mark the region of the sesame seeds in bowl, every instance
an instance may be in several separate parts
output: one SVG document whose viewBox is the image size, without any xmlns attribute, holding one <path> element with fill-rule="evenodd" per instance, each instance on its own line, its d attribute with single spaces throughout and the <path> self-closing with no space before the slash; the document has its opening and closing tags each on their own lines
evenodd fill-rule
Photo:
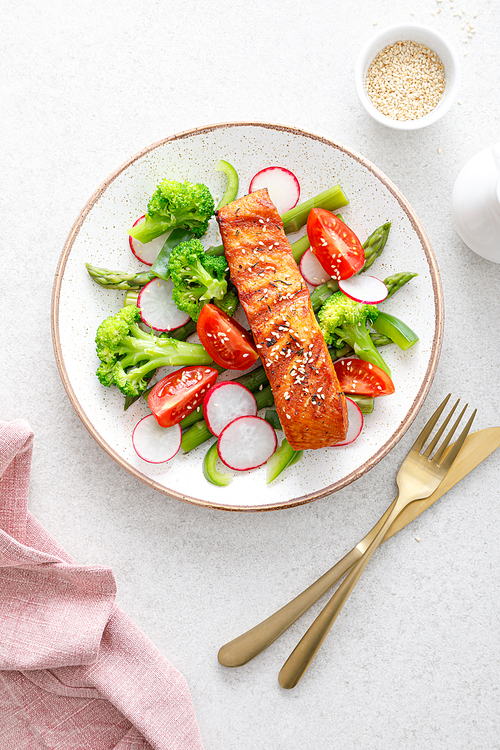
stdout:
<svg viewBox="0 0 500 750">
<path fill-rule="evenodd" d="M 388 27 L 380 31 L 367 42 L 359 54 L 355 70 L 355 83 L 360 100 L 369 114 L 377 121 L 389 127 L 404 130 L 413 130 L 428 126 L 442 117 L 456 101 L 460 82 L 460 70 L 457 53 L 443 35 L 428 27 L 417 24 L 406 24 Z"/>
</svg>

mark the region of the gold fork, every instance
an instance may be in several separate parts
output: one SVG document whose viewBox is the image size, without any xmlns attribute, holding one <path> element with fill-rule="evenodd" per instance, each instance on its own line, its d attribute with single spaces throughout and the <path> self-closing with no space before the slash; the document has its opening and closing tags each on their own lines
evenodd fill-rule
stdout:
<svg viewBox="0 0 500 750">
<path fill-rule="evenodd" d="M 399 494 L 378 532 L 362 556 L 355 564 L 352 569 L 286 661 L 279 674 L 279 682 L 282 687 L 289 689 L 295 687 L 311 663 L 366 566 L 394 520 L 411 502 L 428 497 L 435 491 L 446 475 L 464 443 L 476 414 L 475 410 L 457 440 L 448 453 L 444 456 L 446 449 L 466 410 L 466 405 L 445 438 L 438 444 L 459 403 L 459 399 L 455 404 L 425 451 L 421 452 L 425 444 L 450 398 L 449 393 L 425 426 L 399 469 L 397 480 Z"/>
</svg>

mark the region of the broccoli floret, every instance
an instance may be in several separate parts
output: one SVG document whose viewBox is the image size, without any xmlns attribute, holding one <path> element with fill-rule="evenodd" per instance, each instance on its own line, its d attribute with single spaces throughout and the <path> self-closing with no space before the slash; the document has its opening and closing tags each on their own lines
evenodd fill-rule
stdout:
<svg viewBox="0 0 500 750">
<path fill-rule="evenodd" d="M 359 358 L 377 365 L 390 375 L 390 370 L 385 362 L 375 347 L 369 333 L 372 323 L 377 319 L 379 312 L 377 306 L 355 302 L 339 291 L 329 297 L 319 311 L 318 316 L 319 325 L 327 344 L 339 349 L 348 344 Z"/>
<path fill-rule="evenodd" d="M 128 234 L 143 243 L 147 243 L 166 232 L 177 227 L 192 230 L 194 237 L 201 237 L 207 230 L 209 220 L 214 212 L 214 200 L 209 190 L 205 185 L 200 183 L 181 182 L 165 179 L 158 184 L 149 202 L 145 219 L 128 230 Z"/>
<path fill-rule="evenodd" d="M 140 311 L 136 306 L 130 305 L 124 307 L 116 314 L 105 319 L 99 326 L 96 336 L 96 350 L 101 363 L 96 372 L 99 381 L 106 386 L 116 385 L 123 394 L 131 397 L 140 395 L 148 386 L 146 376 L 153 370 L 162 366 L 201 365 L 211 364 L 212 360 L 201 345 L 189 343 L 164 336 L 158 337 L 151 333 L 146 333 L 139 327 Z"/>
<path fill-rule="evenodd" d="M 214 304 L 226 313 L 229 317 L 233 316 L 239 304 L 239 300 L 237 294 L 234 289 L 230 288 L 221 300 L 215 300 Z"/>
<path fill-rule="evenodd" d="M 169 275 L 174 285 L 172 293 L 172 297 L 177 307 L 190 316 L 193 320 L 197 319 L 205 302 L 222 300 L 227 292 L 227 284 L 226 277 L 228 270 L 227 262 L 225 256 L 211 256 L 206 254 L 202 244 L 198 239 L 194 238 L 174 247 L 169 257 L 168 269 Z"/>
</svg>

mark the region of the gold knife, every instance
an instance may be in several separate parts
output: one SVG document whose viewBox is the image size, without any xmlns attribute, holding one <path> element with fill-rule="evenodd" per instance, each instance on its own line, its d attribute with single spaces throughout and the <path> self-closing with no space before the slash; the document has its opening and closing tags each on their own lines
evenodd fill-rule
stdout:
<svg viewBox="0 0 500 750">
<path fill-rule="evenodd" d="M 281 609 L 259 624 L 220 648 L 218 659 L 221 664 L 228 667 L 242 666 L 268 647 L 350 569 L 366 550 L 391 511 L 394 502 L 383 516 L 364 538 L 334 566 L 309 587 Z M 463 478 L 500 446 L 500 427 L 491 427 L 469 434 L 454 464 L 435 492 L 427 498 L 413 502 L 402 511 L 393 522 L 384 538 L 384 542 L 412 521 Z"/>
</svg>

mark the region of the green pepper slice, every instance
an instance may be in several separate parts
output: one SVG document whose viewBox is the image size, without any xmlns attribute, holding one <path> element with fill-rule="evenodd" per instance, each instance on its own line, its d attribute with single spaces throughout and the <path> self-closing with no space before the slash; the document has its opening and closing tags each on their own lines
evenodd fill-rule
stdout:
<svg viewBox="0 0 500 750">
<path fill-rule="evenodd" d="M 293 449 L 285 438 L 282 442 L 280 446 L 268 460 L 266 466 L 266 482 L 268 484 L 275 480 L 283 471 L 301 459 L 303 455 L 303 450 L 297 451 Z"/>
<path fill-rule="evenodd" d="M 380 312 L 372 327 L 379 333 L 388 337 L 402 349 L 405 350 L 414 345 L 420 338 L 402 321 L 396 317 L 385 312 Z"/>
<path fill-rule="evenodd" d="M 204 458 L 203 465 L 203 473 L 207 481 L 217 486 L 226 486 L 233 480 L 233 475 L 231 474 L 220 472 L 216 467 L 216 463 L 218 456 L 217 445 L 217 441 L 212 444 L 212 445 L 207 452 Z"/>
<path fill-rule="evenodd" d="M 180 243 L 189 240 L 193 235 L 188 229 L 177 228 L 172 231 L 166 240 L 161 249 L 151 268 L 151 273 L 156 277 L 168 280 L 169 276 L 168 267 L 169 256 L 173 248 Z"/>
<path fill-rule="evenodd" d="M 226 205 L 236 199 L 239 186 L 239 177 L 234 167 L 228 162 L 221 159 L 216 169 L 226 174 L 228 181 L 227 187 L 218 205 L 216 210 L 219 210 Z"/>
</svg>

